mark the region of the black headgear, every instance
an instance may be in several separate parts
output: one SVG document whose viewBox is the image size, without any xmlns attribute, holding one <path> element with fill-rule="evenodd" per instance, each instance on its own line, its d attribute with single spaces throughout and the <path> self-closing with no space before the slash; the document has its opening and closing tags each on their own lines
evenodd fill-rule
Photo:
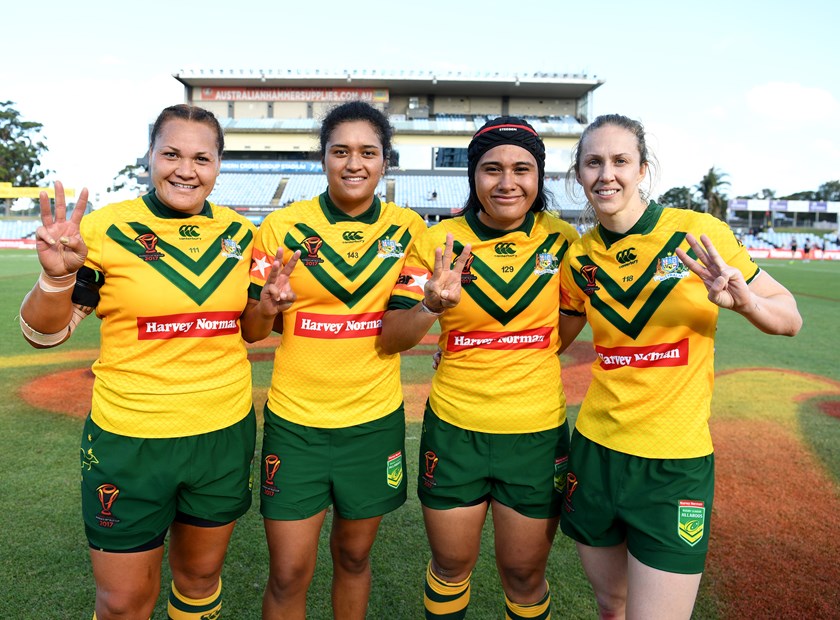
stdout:
<svg viewBox="0 0 840 620">
<path fill-rule="evenodd" d="M 513 144 L 526 150 L 533 155 L 537 163 L 538 179 L 538 191 L 537 200 L 542 201 L 545 167 L 545 145 L 534 128 L 525 120 L 517 117 L 503 116 L 487 122 L 484 126 L 475 133 L 468 147 L 468 177 L 470 192 L 470 202 L 480 206 L 475 187 L 475 173 L 479 161 L 486 152 L 497 146 L 505 144 Z"/>
</svg>

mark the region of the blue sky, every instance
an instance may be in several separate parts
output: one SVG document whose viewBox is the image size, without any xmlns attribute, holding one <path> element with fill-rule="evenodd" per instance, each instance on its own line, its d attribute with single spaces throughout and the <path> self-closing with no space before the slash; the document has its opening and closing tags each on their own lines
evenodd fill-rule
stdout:
<svg viewBox="0 0 840 620">
<path fill-rule="evenodd" d="M 643 121 L 660 164 L 654 195 L 676 186 L 694 186 L 712 165 L 728 174 L 730 196 L 772 188 L 780 195 L 813 188 L 840 177 L 840 46 L 835 29 L 840 22 L 840 3 L 814 0 L 784 1 L 629 2 L 495 1 L 472 2 L 312 1 L 193 2 L 149 0 L 135 4 L 96 1 L 71 3 L 50 0 L 3 7 L 3 60 L 0 66 L 0 100 L 12 100 L 25 119 L 42 122 L 49 151 L 42 163 L 69 187 L 87 186 L 106 203 L 105 189 L 119 170 L 146 151 L 148 126 L 162 107 L 183 101 L 183 88 L 171 75 L 185 68 L 403 69 L 586 72 L 606 81 L 594 94 L 594 114 L 618 112 Z"/>
</svg>

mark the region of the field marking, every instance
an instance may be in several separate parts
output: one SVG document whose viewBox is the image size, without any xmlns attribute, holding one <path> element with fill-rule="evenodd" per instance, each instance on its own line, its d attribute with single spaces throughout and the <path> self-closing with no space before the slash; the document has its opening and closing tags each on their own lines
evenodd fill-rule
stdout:
<svg viewBox="0 0 840 620">
<path fill-rule="evenodd" d="M 0 357 L 0 369 L 52 365 L 64 363 L 70 361 L 93 361 L 97 359 L 99 355 L 99 348 L 83 350 L 37 353 L 18 355 L 6 357 Z"/>
</svg>

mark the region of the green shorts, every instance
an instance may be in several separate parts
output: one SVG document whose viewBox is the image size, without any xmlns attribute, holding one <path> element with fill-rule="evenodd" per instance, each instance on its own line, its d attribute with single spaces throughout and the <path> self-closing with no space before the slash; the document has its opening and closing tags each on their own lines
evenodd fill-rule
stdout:
<svg viewBox="0 0 840 620">
<path fill-rule="evenodd" d="M 317 514 L 332 504 L 339 515 L 347 519 L 364 519 L 383 515 L 396 509 L 406 501 L 405 426 L 404 408 L 402 404 L 397 410 L 381 418 L 359 425 L 342 428 L 322 428 L 302 426 L 283 419 L 265 406 L 264 438 L 261 459 L 261 513 L 265 518 L 279 520 L 302 520 Z"/>
<path fill-rule="evenodd" d="M 203 525 L 225 524 L 234 521 L 247 512 L 252 500 L 252 469 L 255 449 L 256 419 L 253 407 L 244 419 L 228 428 L 193 436 L 153 439 L 128 437 L 104 431 L 88 415 L 83 430 L 81 446 L 81 484 L 82 510 L 86 533 L 91 547 L 108 551 L 137 551 L 160 546 L 171 523 L 176 519 Z"/>
<path fill-rule="evenodd" d="M 418 494 L 422 505 L 441 510 L 477 504 L 491 498 L 527 517 L 543 519 L 558 516 L 561 508 L 569 449 L 569 435 L 567 422 L 557 428 L 535 433 L 509 434 L 484 433 L 466 430 L 443 421 L 433 412 L 427 402 L 424 418 L 419 457 Z"/>
<path fill-rule="evenodd" d="M 648 459 L 611 450 L 588 439 L 575 430 L 573 434 L 564 507 L 561 517 L 561 531 L 578 542 L 595 547 L 614 546 L 626 541 L 628 550 L 639 561 L 654 568 L 672 573 L 695 574 L 703 572 L 708 546 L 714 491 L 714 455 L 682 459 Z"/>
</svg>

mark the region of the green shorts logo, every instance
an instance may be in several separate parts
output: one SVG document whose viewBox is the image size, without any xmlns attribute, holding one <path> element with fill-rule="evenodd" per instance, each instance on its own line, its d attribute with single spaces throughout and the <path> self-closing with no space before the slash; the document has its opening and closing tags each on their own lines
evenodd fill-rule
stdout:
<svg viewBox="0 0 840 620">
<path fill-rule="evenodd" d="M 403 480 L 403 474 L 402 455 L 401 450 L 389 456 L 387 460 L 386 477 L 388 485 L 393 488 L 398 488 Z"/>
<path fill-rule="evenodd" d="M 702 538 L 704 533 L 705 517 L 705 507 L 704 502 L 689 500 L 679 500 L 678 523 L 678 535 L 691 546 L 696 545 Z"/>
</svg>

